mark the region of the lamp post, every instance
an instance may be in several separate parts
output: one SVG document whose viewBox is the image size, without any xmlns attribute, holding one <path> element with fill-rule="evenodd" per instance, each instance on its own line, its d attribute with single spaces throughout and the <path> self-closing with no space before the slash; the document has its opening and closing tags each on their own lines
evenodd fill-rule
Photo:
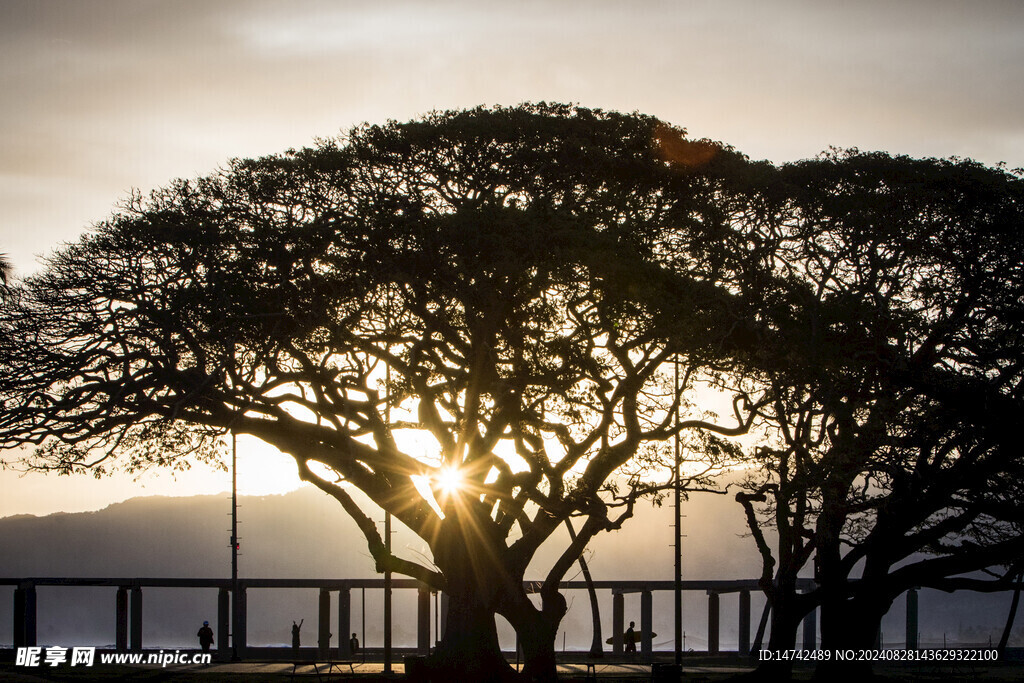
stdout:
<svg viewBox="0 0 1024 683">
<path fill-rule="evenodd" d="M 392 672 L 392 574 L 390 564 L 392 547 L 391 542 L 391 513 L 385 509 L 384 524 L 384 531 L 385 553 L 387 560 L 385 564 L 384 581 L 384 652 L 383 673 L 389 676 Z M 390 364 L 386 364 L 385 368 L 386 378 L 385 424 L 390 432 L 390 404 L 391 378 Z"/>
<path fill-rule="evenodd" d="M 677 402 L 674 418 L 675 427 L 673 476 L 674 480 L 674 503 L 675 564 L 674 585 L 675 662 L 676 665 L 681 665 L 683 648 L 682 621 L 681 543 L 682 539 L 681 530 L 681 483 L 680 479 L 681 451 L 679 428 L 679 406 Z M 679 393 L 679 362 L 677 357 L 674 367 L 674 395 L 678 401 Z"/>
<path fill-rule="evenodd" d="M 231 619 L 232 631 L 232 660 L 236 662 L 239 658 L 238 652 L 237 631 L 240 620 L 240 609 L 238 575 L 238 555 L 239 545 L 237 529 L 238 522 L 237 515 L 237 442 L 236 435 L 232 429 L 232 464 L 231 529 L 230 543 L 231 551 L 231 587 L 232 609 Z"/>
<path fill-rule="evenodd" d="M 392 573 L 390 569 L 390 562 L 385 567 L 384 579 L 385 583 L 384 590 L 384 673 L 389 675 L 392 671 Z M 385 512 L 384 525 L 386 555 L 390 558 L 391 552 L 391 516 L 389 512 Z"/>
</svg>

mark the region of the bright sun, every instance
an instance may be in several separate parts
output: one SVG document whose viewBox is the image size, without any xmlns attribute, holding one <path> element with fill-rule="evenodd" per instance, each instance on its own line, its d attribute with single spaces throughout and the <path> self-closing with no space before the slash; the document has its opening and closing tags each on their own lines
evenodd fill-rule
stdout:
<svg viewBox="0 0 1024 683">
<path fill-rule="evenodd" d="M 464 482 L 462 474 L 457 468 L 449 466 L 444 466 L 439 471 L 436 477 L 437 484 L 446 495 L 451 495 L 459 491 L 462 487 Z"/>
</svg>

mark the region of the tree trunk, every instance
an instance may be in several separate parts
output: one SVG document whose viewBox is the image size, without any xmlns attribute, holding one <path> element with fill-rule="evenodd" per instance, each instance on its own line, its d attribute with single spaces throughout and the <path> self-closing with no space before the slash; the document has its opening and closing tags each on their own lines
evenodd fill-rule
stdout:
<svg viewBox="0 0 1024 683">
<path fill-rule="evenodd" d="M 532 628 L 526 628 L 518 630 L 520 643 L 523 649 L 524 663 L 522 674 L 523 680 L 533 683 L 552 683 L 557 680 L 557 665 L 555 651 L 555 642 L 559 621 L 551 624 L 539 614 Z"/>
<path fill-rule="evenodd" d="M 506 618 L 516 631 L 524 657 L 524 667 L 522 673 L 522 680 L 532 683 L 551 683 L 557 680 L 557 672 L 555 651 L 557 631 L 567 609 L 567 604 L 562 594 L 558 592 L 557 587 L 544 586 L 541 591 L 541 608 L 537 608 L 524 591 L 511 597 L 500 613 Z"/>
<path fill-rule="evenodd" d="M 1017 575 L 1010 608 L 1001 638 L 997 647 L 999 655 L 999 660 L 1003 659 L 1013 627 L 1019 603 L 1021 588 L 1021 581 L 1024 580 L 1024 572 Z"/>
<path fill-rule="evenodd" d="M 460 680 L 471 681 L 513 681 L 518 678 L 500 651 L 496 630 L 494 610 L 471 591 L 449 591 L 444 635 L 435 653 L 428 659 L 427 668 L 429 680 L 438 681 Z"/>
<path fill-rule="evenodd" d="M 555 589 L 543 591 L 542 608 L 538 610 L 525 591 L 522 576 L 508 556 L 502 537 L 482 506 L 465 504 L 446 510 L 446 515 L 432 548 L 435 562 L 445 578 L 448 606 L 444 634 L 436 652 L 427 660 L 427 673 L 431 681 L 463 681 L 498 682 L 521 680 L 543 683 L 556 682 L 555 640 L 558 626 L 567 609 L 564 597 Z M 522 675 L 516 674 L 500 650 L 496 632 L 495 615 L 501 613 L 515 629 L 526 660 Z"/>
<path fill-rule="evenodd" d="M 591 606 L 592 626 L 592 642 L 589 654 L 593 658 L 603 658 L 603 642 L 598 598 L 591 574 L 585 559 L 581 554 L 578 560 L 587 588 Z M 575 542 L 576 534 L 570 519 L 568 517 L 565 521 L 571 540 Z"/>
<path fill-rule="evenodd" d="M 771 627 L 769 641 L 765 649 L 772 654 L 792 651 L 796 646 L 797 631 L 801 618 L 794 603 L 794 595 L 779 591 L 774 598 L 771 607 L 770 619 Z M 760 661 L 751 678 L 755 680 L 774 681 L 784 681 L 792 679 L 792 659 L 779 659 L 774 657 L 770 660 Z"/>
<path fill-rule="evenodd" d="M 881 621 L 893 601 L 880 596 L 861 596 L 854 599 L 824 599 L 821 606 L 821 648 L 832 652 L 874 650 L 878 648 L 878 637 Z M 870 660 L 856 658 L 852 661 L 838 661 L 834 658 L 829 661 L 820 662 L 815 669 L 814 679 L 826 681 L 864 681 L 872 679 L 872 666 Z"/>
<path fill-rule="evenodd" d="M 522 581 L 516 582 L 509 575 L 504 562 L 504 546 L 485 513 L 472 504 L 448 509 L 433 548 L 435 562 L 444 575 L 448 600 L 444 634 L 435 653 L 429 658 L 426 667 L 431 681 L 513 681 L 518 677 L 501 652 L 496 631 L 495 616 L 504 594 L 514 590 L 522 591 Z"/>
</svg>

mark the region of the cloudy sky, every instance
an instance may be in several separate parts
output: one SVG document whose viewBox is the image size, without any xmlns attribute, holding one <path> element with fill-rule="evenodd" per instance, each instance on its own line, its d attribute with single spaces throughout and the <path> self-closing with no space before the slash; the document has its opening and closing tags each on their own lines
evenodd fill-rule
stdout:
<svg viewBox="0 0 1024 683">
<path fill-rule="evenodd" d="M 2 0 L 0 8 L 0 245 L 21 276 L 40 268 L 41 258 L 106 215 L 133 187 L 145 190 L 210 171 L 229 158 L 276 152 L 331 136 L 363 121 L 412 118 L 430 110 L 542 100 L 653 114 L 700 136 L 726 141 L 752 157 L 780 162 L 809 157 L 832 145 L 924 156 L 960 156 L 1024 167 L 1024 2 L 979 0 L 741 1 L 490 1 L 380 2 L 344 1 Z M 0 514 L 94 508 L 108 501 L 148 492 L 209 492 L 223 487 L 226 478 L 196 473 L 175 484 L 147 477 L 144 489 L 118 481 L 60 482 L 0 473 Z M 250 454 L 253 470 L 265 472 L 274 458 Z M 270 470 L 276 482 L 291 476 L 286 470 Z M 256 493 L 260 476 L 243 483 Z"/>
</svg>

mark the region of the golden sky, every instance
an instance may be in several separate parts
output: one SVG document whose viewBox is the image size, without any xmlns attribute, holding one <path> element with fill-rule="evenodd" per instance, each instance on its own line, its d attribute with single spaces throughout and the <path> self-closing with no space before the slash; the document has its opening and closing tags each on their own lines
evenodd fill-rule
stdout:
<svg viewBox="0 0 1024 683">
<path fill-rule="evenodd" d="M 698 136 L 725 141 L 751 156 L 780 162 L 813 156 L 830 145 L 926 156 L 960 156 L 1024 167 L 1024 3 L 1016 1 L 904 0 L 781 0 L 493 2 L 460 0 L 429 2 L 206 0 L 3 0 L 0 6 L 0 251 L 8 254 L 20 276 L 36 271 L 43 256 L 105 216 L 133 188 L 147 189 L 210 171 L 230 157 L 257 155 L 302 146 L 363 121 L 411 118 L 430 110 L 542 100 L 653 114 Z M 0 514 L 95 508 L 108 501 L 151 492 L 207 492 L 224 487 L 225 477 L 170 484 L 156 478 L 143 489 L 117 481 L 52 482 L 0 473 Z"/>
</svg>

